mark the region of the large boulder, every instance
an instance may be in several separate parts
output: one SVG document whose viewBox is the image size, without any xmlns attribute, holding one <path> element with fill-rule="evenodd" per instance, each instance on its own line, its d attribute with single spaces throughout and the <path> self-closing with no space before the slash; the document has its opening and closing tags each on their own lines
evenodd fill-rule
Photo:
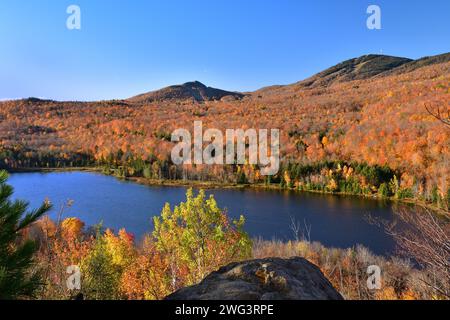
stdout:
<svg viewBox="0 0 450 320">
<path fill-rule="evenodd" d="M 291 259 L 272 258 L 253 260 L 229 264 L 210 274 L 199 284 L 181 289 L 166 297 L 167 300 L 287 300 L 343 300 L 341 296 L 317 267 L 303 258 L 296 257 Z"/>
</svg>

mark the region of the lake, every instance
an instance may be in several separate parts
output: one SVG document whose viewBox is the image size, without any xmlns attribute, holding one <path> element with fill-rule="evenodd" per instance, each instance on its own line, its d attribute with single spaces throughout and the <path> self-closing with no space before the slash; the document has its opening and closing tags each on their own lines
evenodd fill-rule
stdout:
<svg viewBox="0 0 450 320">
<path fill-rule="evenodd" d="M 221 189 L 207 190 L 208 194 L 214 194 L 220 208 L 227 208 L 230 217 L 239 217 L 242 213 L 246 218 L 245 230 L 253 237 L 261 237 L 268 240 L 275 239 L 286 241 L 295 237 L 290 227 L 292 217 L 303 226 L 307 225 L 311 227 L 310 237 L 312 241 L 320 241 L 324 246 L 346 248 L 361 244 L 367 247 L 377 254 L 387 255 L 395 250 L 394 240 L 379 227 L 369 223 L 366 219 L 368 215 L 390 221 L 395 219 L 392 203 L 357 197 L 328 195 L 276 190 L 247 189 Z M 65 172 L 61 173 L 20 173 L 12 174 L 8 182 L 15 188 L 14 198 L 28 200 L 32 208 L 39 206 L 46 197 L 55 205 L 50 217 L 56 218 L 58 209 L 68 200 L 74 200 L 73 205 L 64 212 L 64 217 L 78 217 L 88 225 L 92 225 L 102 222 L 104 226 L 117 230 L 122 227 L 135 234 L 137 238 L 152 230 L 152 217 L 159 214 L 165 203 L 169 202 L 172 206 L 185 200 L 185 187 L 146 186 L 95 173 L 81 172 Z"/>
</svg>

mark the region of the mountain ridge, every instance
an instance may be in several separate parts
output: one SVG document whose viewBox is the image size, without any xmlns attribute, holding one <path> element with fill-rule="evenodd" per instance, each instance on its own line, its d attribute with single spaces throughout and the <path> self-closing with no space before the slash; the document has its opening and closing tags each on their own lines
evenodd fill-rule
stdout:
<svg viewBox="0 0 450 320">
<path fill-rule="evenodd" d="M 424 57 L 415 60 L 407 58 L 386 55 L 370 54 L 346 60 L 305 79 L 291 84 L 267 86 L 253 91 L 247 92 L 229 91 L 207 86 L 198 81 L 192 81 L 181 84 L 173 85 L 156 90 L 144 93 L 125 99 L 113 99 L 98 101 L 83 101 L 83 103 L 94 102 L 113 102 L 122 103 L 141 104 L 170 101 L 176 101 L 189 100 L 199 103 L 222 100 L 227 101 L 241 100 L 245 97 L 250 97 L 275 93 L 289 88 L 302 89 L 309 89 L 321 87 L 327 87 L 337 83 L 359 80 L 364 80 L 401 74 L 411 72 L 420 68 L 435 64 L 445 63 L 450 61 L 450 52 L 437 55 Z M 31 97 L 29 98 L 19 99 L 35 104 L 48 101 L 58 101 L 50 99 L 42 99 Z M 82 102 L 80 101 L 70 101 L 73 102 Z"/>
<path fill-rule="evenodd" d="M 406 63 L 414 61 L 413 59 L 383 55 L 370 54 L 344 61 L 321 72 L 320 72 L 313 76 L 297 83 L 297 84 L 301 84 L 306 87 L 321 86 L 327 86 L 335 82 L 342 82 L 367 79 L 398 67 Z"/>
</svg>

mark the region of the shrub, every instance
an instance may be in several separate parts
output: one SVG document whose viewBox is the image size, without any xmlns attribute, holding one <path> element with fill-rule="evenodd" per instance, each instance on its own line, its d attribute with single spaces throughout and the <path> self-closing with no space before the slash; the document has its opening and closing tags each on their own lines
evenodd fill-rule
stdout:
<svg viewBox="0 0 450 320">
<path fill-rule="evenodd" d="M 378 195 L 383 198 L 386 198 L 390 196 L 390 193 L 388 185 L 386 183 L 382 183 L 379 188 L 378 191 Z"/>
<path fill-rule="evenodd" d="M 105 300 L 120 299 L 120 285 L 121 271 L 120 266 L 113 263 L 113 256 L 108 249 L 108 245 L 106 239 L 102 236 L 98 236 L 93 248 L 83 260 L 81 264 L 82 282 L 82 290 L 85 298 L 92 300 Z"/>
<path fill-rule="evenodd" d="M 166 204 L 159 217 L 154 217 L 154 230 L 153 234 L 156 240 L 156 246 L 159 251 L 168 257 L 172 272 L 171 277 L 174 288 L 178 287 L 177 283 L 180 279 L 179 271 L 183 266 L 189 270 L 186 281 L 181 281 L 187 284 L 193 284 L 203 279 L 207 274 L 228 263 L 250 257 L 251 253 L 251 242 L 248 236 L 242 229 L 245 222 L 243 215 L 236 221 L 230 222 L 225 211 L 220 209 L 212 195 L 207 199 L 203 190 L 195 197 L 190 188 L 186 194 L 186 202 L 182 203 L 172 211 L 169 204 Z"/>
</svg>

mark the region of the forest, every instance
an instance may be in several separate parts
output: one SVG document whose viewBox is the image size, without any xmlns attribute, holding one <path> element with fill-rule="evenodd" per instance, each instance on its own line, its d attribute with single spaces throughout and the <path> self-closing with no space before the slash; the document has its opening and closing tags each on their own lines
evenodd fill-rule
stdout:
<svg viewBox="0 0 450 320">
<path fill-rule="evenodd" d="M 104 173 L 125 177 L 144 177 L 150 180 L 212 181 L 218 183 L 257 184 L 308 191 L 357 194 L 375 197 L 394 197 L 400 199 L 411 199 L 447 210 L 450 196 L 449 151 L 450 131 L 447 126 L 436 118 L 436 114 L 448 114 L 450 110 L 450 61 L 440 58 L 437 63 L 420 65 L 414 69 L 365 79 L 329 82 L 328 78 L 320 74 L 311 80 L 287 86 L 270 87 L 238 96 L 226 96 L 218 100 L 197 100 L 193 98 L 173 98 L 168 87 L 147 100 L 132 99 L 91 102 L 61 102 L 34 98 L 0 102 L 0 167 L 9 170 L 45 168 L 101 167 Z M 266 177 L 261 175 L 258 167 L 251 165 L 173 165 L 169 155 L 174 143 L 170 141 L 171 132 L 179 127 L 191 130 L 195 120 L 201 120 L 205 128 L 228 129 L 280 129 L 280 148 L 282 168 L 277 175 Z"/>
</svg>

